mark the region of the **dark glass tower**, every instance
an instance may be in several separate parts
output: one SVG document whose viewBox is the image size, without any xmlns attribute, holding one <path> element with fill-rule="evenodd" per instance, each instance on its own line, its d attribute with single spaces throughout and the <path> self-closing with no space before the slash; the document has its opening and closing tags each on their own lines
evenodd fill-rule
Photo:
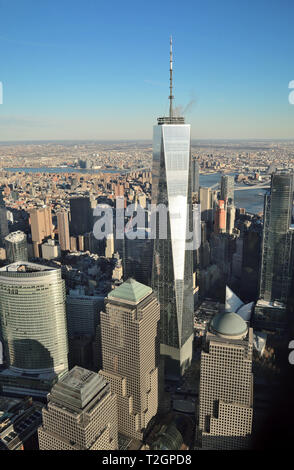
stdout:
<svg viewBox="0 0 294 470">
<path fill-rule="evenodd" d="M 285 308 L 288 298 L 292 275 L 292 247 L 293 231 L 292 218 L 293 196 L 293 174 L 274 173 L 271 179 L 271 190 L 265 195 L 264 212 L 264 223 L 262 245 L 262 252 L 260 274 L 259 297 L 255 310 L 256 314 L 255 320 L 263 320 L 263 325 L 272 329 L 285 321 Z"/>
<path fill-rule="evenodd" d="M 158 118 L 158 125 L 154 126 L 153 145 L 152 203 L 157 205 L 162 204 L 167 210 L 167 237 L 161 238 L 159 227 L 164 223 L 163 218 L 157 212 L 156 237 L 154 244 L 152 278 L 152 286 L 157 295 L 160 305 L 160 327 L 161 357 L 165 363 L 165 371 L 167 375 L 181 375 L 190 364 L 192 356 L 193 328 L 193 288 L 192 281 L 193 259 L 193 251 L 187 248 L 187 231 L 192 232 L 191 173 L 190 126 L 184 123 L 184 118 L 174 115 L 172 105 L 172 53 L 171 51 L 170 72 L 170 108 L 169 117 Z"/>
<path fill-rule="evenodd" d="M 223 175 L 221 178 L 221 184 L 220 199 L 225 201 L 229 204 L 233 204 L 234 202 L 234 177 L 230 175 Z"/>
<path fill-rule="evenodd" d="M 260 280 L 260 298 L 269 301 L 277 301 L 286 303 L 291 279 L 291 244 L 293 231 L 291 227 L 293 196 L 293 174 L 273 174 L 271 182 L 271 191 L 265 195 L 264 216 L 264 227 L 262 247 L 261 275 Z"/>
<path fill-rule="evenodd" d="M 90 199 L 87 197 L 75 197 L 70 199 L 70 218 L 71 216 L 70 225 L 70 233 L 72 236 L 76 236 L 84 234 L 93 231 L 93 214 L 90 203 Z"/>
</svg>

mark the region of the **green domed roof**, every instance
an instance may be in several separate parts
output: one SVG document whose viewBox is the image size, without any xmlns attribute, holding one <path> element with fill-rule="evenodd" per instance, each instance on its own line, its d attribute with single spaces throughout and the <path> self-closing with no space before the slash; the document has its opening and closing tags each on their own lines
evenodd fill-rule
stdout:
<svg viewBox="0 0 294 470">
<path fill-rule="evenodd" d="M 235 313 L 231 312 L 229 313 L 221 313 L 216 315 L 212 320 L 211 324 L 211 328 L 217 333 L 227 336 L 238 336 L 242 335 L 247 332 L 247 325 L 245 321 L 238 315 Z"/>
</svg>

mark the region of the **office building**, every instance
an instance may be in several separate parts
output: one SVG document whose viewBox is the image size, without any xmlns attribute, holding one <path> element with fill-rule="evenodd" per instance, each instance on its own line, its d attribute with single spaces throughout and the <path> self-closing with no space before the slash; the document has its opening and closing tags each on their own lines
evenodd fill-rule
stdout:
<svg viewBox="0 0 294 470">
<path fill-rule="evenodd" d="M 28 261 L 28 256 L 27 237 L 25 233 L 21 231 L 17 231 L 11 233 L 5 237 L 5 241 L 6 257 L 10 264 L 19 261 Z"/>
<path fill-rule="evenodd" d="M 110 235 L 109 233 L 106 239 L 105 256 L 105 257 L 109 258 L 113 258 L 112 257 L 114 253 L 114 237 L 112 232 Z"/>
<path fill-rule="evenodd" d="M 192 169 L 191 173 L 192 179 L 192 183 L 191 187 L 192 193 L 195 193 L 199 191 L 199 165 L 196 159 L 197 158 L 192 158 Z"/>
<path fill-rule="evenodd" d="M 43 424 L 38 430 L 39 446 L 40 450 L 118 450 L 117 415 L 117 403 L 115 394 L 111 392 L 109 384 L 98 374 L 77 366 L 67 373 L 52 389 L 48 397 L 47 408 L 43 409 Z"/>
<path fill-rule="evenodd" d="M 105 312 L 101 312 L 100 319 L 103 370 L 99 371 L 110 385 L 112 390 L 118 397 L 118 429 L 121 434 L 141 440 L 150 420 L 156 415 L 158 407 L 158 368 L 159 348 L 158 327 L 160 316 L 160 310 L 158 302 L 151 288 L 130 279 L 109 293 L 105 305 Z"/>
<path fill-rule="evenodd" d="M 73 236 L 71 236 L 70 239 L 70 251 L 76 252 L 78 247 L 77 246 L 77 238 Z"/>
<path fill-rule="evenodd" d="M 201 220 L 211 224 L 213 221 L 214 214 L 214 210 L 217 200 L 217 191 L 215 191 L 210 188 L 204 187 L 200 187 L 199 191 L 199 195 L 201 208 Z"/>
<path fill-rule="evenodd" d="M 4 200 L 3 199 L 3 188 L 0 188 L 0 246 L 4 247 L 3 246 L 5 237 L 9 234 L 7 211 Z"/>
<path fill-rule="evenodd" d="M 285 307 L 287 302 L 292 278 L 292 251 L 293 231 L 292 218 L 293 196 L 293 174 L 274 173 L 271 178 L 271 189 L 265 194 L 264 211 L 264 221 L 260 272 L 259 295 L 255 318 L 255 325 L 261 327 L 273 329 L 283 327 L 286 321 L 286 311 Z"/>
<path fill-rule="evenodd" d="M 61 254 L 61 252 L 60 245 L 55 242 L 54 240 L 50 239 L 48 239 L 48 241 L 42 244 L 42 258 L 45 259 L 49 260 L 59 258 Z"/>
<path fill-rule="evenodd" d="M 61 211 L 57 213 L 57 219 L 58 235 L 60 247 L 62 251 L 69 251 L 70 249 L 70 240 L 69 227 L 69 223 L 68 212 L 66 211 Z"/>
<path fill-rule="evenodd" d="M 225 233 L 226 231 L 226 221 L 227 215 L 224 201 L 223 200 L 219 200 L 215 211 L 214 228 L 214 232 L 217 233 Z"/>
<path fill-rule="evenodd" d="M 223 175 L 221 178 L 221 185 L 220 198 L 225 201 L 226 201 L 227 204 L 233 204 L 234 202 L 234 176 L 228 175 Z"/>
<path fill-rule="evenodd" d="M 124 240 L 125 248 L 125 278 L 133 277 L 136 280 L 144 284 L 150 285 L 151 280 L 152 258 L 153 241 L 148 236 L 148 231 L 144 229 L 137 229 L 138 238 L 134 239 L 128 238 L 127 233 Z"/>
<path fill-rule="evenodd" d="M 169 116 L 158 118 L 158 125 L 154 126 L 153 141 L 153 151 L 152 202 L 157 208 L 160 204 L 167 210 L 166 219 L 157 212 L 156 235 L 154 242 L 152 277 L 152 287 L 158 298 L 161 310 L 160 331 L 161 354 L 165 364 L 165 371 L 167 375 L 181 375 L 190 364 L 192 356 L 193 324 L 193 249 L 187 249 L 188 233 L 193 234 L 191 188 L 191 168 L 190 125 L 184 124 L 184 118 L 176 116 L 173 111 L 172 80 L 172 52 L 171 50 L 170 75 L 170 105 Z M 163 225 L 166 230 L 166 234 L 161 232 Z"/>
<path fill-rule="evenodd" d="M 1 396 L 0 399 L 0 450 L 38 450 L 37 430 L 41 423 L 42 409 L 44 405 L 28 396 L 24 398 L 16 398 Z"/>
<path fill-rule="evenodd" d="M 231 205 L 227 205 L 226 208 L 227 217 L 226 222 L 226 227 L 227 233 L 232 234 L 235 225 L 235 221 L 236 211 L 235 206 Z"/>
<path fill-rule="evenodd" d="M 205 345 L 201 355 L 200 386 L 199 390 L 198 431 L 198 444 L 202 449 L 219 450 L 245 449 L 250 448 L 250 439 L 252 428 L 253 406 L 253 380 L 252 367 L 253 331 L 240 316 L 235 313 L 220 313 L 213 317 L 206 335 Z"/>
<path fill-rule="evenodd" d="M 0 316 L 4 350 L 4 357 L 6 369 L 0 372 L 0 382 L 3 392 L 39 396 L 46 395 L 54 382 L 66 372 L 68 368 L 67 353 L 68 355 L 65 303 L 65 285 L 61 275 L 61 270 L 28 262 L 17 262 L 0 269 Z"/>
<path fill-rule="evenodd" d="M 91 232 L 93 229 L 93 211 L 92 211 L 89 197 L 74 197 L 70 199 L 70 234 L 76 237 L 85 233 Z"/>
<path fill-rule="evenodd" d="M 102 310 L 104 306 L 104 296 L 93 296 L 85 295 L 84 289 L 71 289 L 66 298 L 67 326 L 68 324 L 68 336 L 71 337 L 82 335 L 86 335 L 95 336 L 96 328 L 99 322 L 100 316 L 100 310 Z"/>
<path fill-rule="evenodd" d="M 40 257 L 39 245 L 43 242 L 43 240 L 49 237 L 53 237 L 53 230 L 51 208 L 49 207 L 44 207 L 42 208 L 36 208 L 29 211 L 31 228 L 32 239 L 34 250 L 34 257 Z"/>
</svg>

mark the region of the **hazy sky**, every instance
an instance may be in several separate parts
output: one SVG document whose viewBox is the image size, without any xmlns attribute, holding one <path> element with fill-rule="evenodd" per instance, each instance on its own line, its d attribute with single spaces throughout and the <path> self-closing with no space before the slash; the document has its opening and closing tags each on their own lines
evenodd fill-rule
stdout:
<svg viewBox="0 0 294 470">
<path fill-rule="evenodd" d="M 204 0 L 168 0 L 107 0 L 0 0 L 0 80 L 3 84 L 3 103 L 0 107 L 0 140 L 53 139 L 149 139 L 157 117 L 168 113 L 169 75 L 169 35 L 173 34 L 174 48 L 174 77 L 176 105 L 185 107 L 189 102 L 193 101 L 186 114 L 186 121 L 192 124 L 192 138 L 294 138 L 294 105 L 289 105 L 289 81 L 294 79 L 294 2 L 290 0 Z"/>
</svg>

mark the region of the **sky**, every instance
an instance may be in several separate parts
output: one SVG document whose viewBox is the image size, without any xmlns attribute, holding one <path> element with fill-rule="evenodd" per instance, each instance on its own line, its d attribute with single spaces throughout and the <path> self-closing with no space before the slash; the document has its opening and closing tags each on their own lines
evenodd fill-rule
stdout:
<svg viewBox="0 0 294 470">
<path fill-rule="evenodd" d="M 3 87 L 3 102 L 0 106 L 0 141 L 23 140 L 93 139 L 97 140 L 150 139 L 157 117 L 168 114 L 169 76 L 169 36 L 173 37 L 174 59 L 174 85 L 175 105 L 184 108 L 186 122 L 191 124 L 192 139 L 275 139 L 294 138 L 294 105 L 289 102 L 289 82 L 294 79 L 294 2 L 290 0 L 175 0 L 118 0 L 41 0 L 0 0 L 0 81 Z"/>
</svg>

